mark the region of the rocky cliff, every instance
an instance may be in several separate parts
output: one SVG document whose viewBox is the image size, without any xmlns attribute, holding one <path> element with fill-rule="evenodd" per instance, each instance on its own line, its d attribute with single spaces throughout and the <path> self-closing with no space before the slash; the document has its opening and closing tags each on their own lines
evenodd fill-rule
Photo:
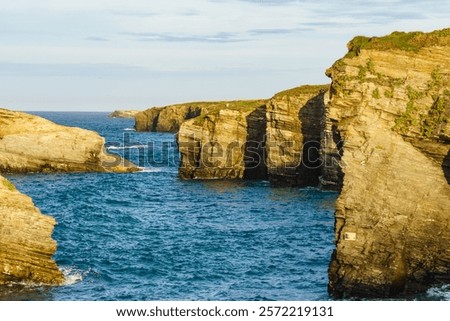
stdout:
<svg viewBox="0 0 450 321">
<path fill-rule="evenodd" d="M 322 134 L 326 95 L 329 85 L 303 86 L 281 92 L 268 101 L 232 102 L 203 109 L 201 116 L 182 124 L 178 137 L 181 155 L 180 178 L 212 179 L 219 178 L 223 179 L 250 178 L 269 179 L 273 184 L 297 186 L 318 186 L 321 169 L 320 143 Z"/>
<path fill-rule="evenodd" d="M 330 140 L 328 150 L 334 153 L 341 149 L 343 180 L 342 191 L 337 201 L 335 217 L 336 250 L 333 256 L 329 271 L 329 291 L 335 297 L 362 296 L 374 296 L 385 297 L 405 293 L 420 291 L 434 283 L 450 282 L 450 193 L 449 178 L 450 86 L 450 29 L 429 33 L 396 33 L 380 38 L 357 37 L 350 42 L 348 54 L 333 65 L 326 73 L 332 78 L 331 99 L 327 106 L 327 129 L 336 136 L 335 145 Z M 342 146 L 337 146 L 337 141 L 343 141 Z"/>
<path fill-rule="evenodd" d="M 217 103 L 213 106 L 208 106 L 203 115 L 183 123 L 178 134 L 178 141 L 181 158 L 181 162 L 179 170 L 180 177 L 186 179 L 232 179 L 248 177 L 265 177 L 266 169 L 262 157 L 263 143 L 265 131 L 265 101 L 259 100 L 255 101 L 241 101 Z"/>
<path fill-rule="evenodd" d="M 116 110 L 111 113 L 110 113 L 108 117 L 113 118 L 133 118 L 135 117 L 137 113 L 142 112 L 139 110 Z"/>
<path fill-rule="evenodd" d="M 329 95 L 325 95 L 330 85 L 321 85 L 319 86 L 302 86 L 276 94 L 267 105 L 267 126 L 266 159 L 268 170 L 268 176 L 271 182 L 276 185 L 307 186 L 318 186 L 321 173 L 321 167 L 320 145 L 324 124 L 323 120 L 326 100 Z"/>
<path fill-rule="evenodd" d="M 138 131 L 165 132 L 177 132 L 183 122 L 189 119 L 194 118 L 200 115 L 203 107 L 208 103 L 193 103 L 189 104 L 172 105 L 164 107 L 154 107 L 141 112 L 137 113 L 135 117 L 135 129 Z"/>
<path fill-rule="evenodd" d="M 58 285 L 62 283 L 64 279 L 62 274 L 52 259 L 52 257 L 56 249 L 56 242 L 52 240 L 51 235 L 56 221 L 52 218 L 42 214 L 33 204 L 31 199 L 17 191 L 13 185 L 0 175 L 0 284 L 4 284 L 14 282 L 31 282 L 36 284 Z"/>
<path fill-rule="evenodd" d="M 396 32 L 386 37 L 376 38 L 357 37 L 348 44 L 349 52 L 326 72 L 333 82 L 328 93 L 325 86 L 305 86 L 280 93 L 262 106 L 255 105 L 248 111 L 222 109 L 212 114 L 202 112 L 202 116 L 182 124 L 179 134 L 180 150 L 182 157 L 180 172 L 181 178 L 245 178 L 247 170 L 256 164 L 255 159 L 266 160 L 267 168 L 261 166 L 257 172 L 264 178 L 264 171 L 272 183 L 300 186 L 311 185 L 341 191 L 336 204 L 335 223 L 336 248 L 329 267 L 329 292 L 334 297 L 390 297 L 400 294 L 420 292 L 433 284 L 450 281 L 450 136 L 450 55 L 450 29 L 427 33 L 406 33 Z"/>
<path fill-rule="evenodd" d="M 47 172 L 58 171 L 63 172 L 76 171 L 125 172 L 138 170 L 134 165 L 114 155 L 108 154 L 104 151 L 104 139 L 94 132 L 74 127 L 61 126 L 40 117 L 4 109 L 0 109 L 0 172 L 7 172 L 11 173 L 20 172 Z"/>
</svg>

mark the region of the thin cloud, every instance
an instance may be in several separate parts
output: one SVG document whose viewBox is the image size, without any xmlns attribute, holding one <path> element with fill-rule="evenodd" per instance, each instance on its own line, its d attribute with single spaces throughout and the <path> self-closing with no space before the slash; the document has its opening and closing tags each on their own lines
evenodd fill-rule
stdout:
<svg viewBox="0 0 450 321">
<path fill-rule="evenodd" d="M 163 33 L 133 33 L 129 32 L 123 34 L 130 36 L 134 39 L 139 41 L 170 42 L 189 42 L 212 43 L 232 43 L 248 41 L 251 39 L 242 38 L 239 33 L 219 32 L 214 34 L 206 35 L 183 34 Z"/>
<path fill-rule="evenodd" d="M 96 36 L 89 36 L 91 37 L 86 37 L 85 40 L 97 42 L 106 42 L 111 41 L 108 38 Z"/>
</svg>

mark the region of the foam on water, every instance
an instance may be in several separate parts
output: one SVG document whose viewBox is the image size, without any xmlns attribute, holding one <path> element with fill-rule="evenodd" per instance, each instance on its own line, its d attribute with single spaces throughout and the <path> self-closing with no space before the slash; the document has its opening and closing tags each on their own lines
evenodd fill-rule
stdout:
<svg viewBox="0 0 450 321">
<path fill-rule="evenodd" d="M 73 285 L 82 281 L 86 273 L 84 273 L 81 271 L 73 267 L 65 266 L 61 266 L 60 269 L 64 276 L 65 280 L 63 285 L 67 286 L 69 285 Z"/>
<path fill-rule="evenodd" d="M 132 145 L 128 146 L 108 146 L 107 149 L 110 150 L 117 150 L 134 149 L 141 149 L 146 148 L 149 146 L 141 145 Z"/>
<path fill-rule="evenodd" d="M 122 130 L 127 131 L 137 131 L 133 128 L 125 128 Z"/>
<path fill-rule="evenodd" d="M 435 300 L 437 300 L 450 301 L 450 285 L 446 284 L 448 285 L 444 285 L 436 287 L 431 288 L 427 291 L 427 295 L 428 299 Z"/>
</svg>

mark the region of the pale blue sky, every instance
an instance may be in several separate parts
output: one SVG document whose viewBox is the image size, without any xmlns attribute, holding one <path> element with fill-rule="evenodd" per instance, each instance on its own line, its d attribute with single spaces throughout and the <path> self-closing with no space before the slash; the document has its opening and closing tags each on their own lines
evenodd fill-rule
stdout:
<svg viewBox="0 0 450 321">
<path fill-rule="evenodd" d="M 328 83 L 324 70 L 346 52 L 346 43 L 355 35 L 381 36 L 395 30 L 410 31 L 417 30 L 428 31 L 450 27 L 450 2 L 446 0 L 417 1 L 413 0 L 384 1 L 282 0 L 140 0 L 0 0 L 0 107 L 25 110 L 109 111 L 116 109 L 143 109 L 153 106 L 189 101 L 258 98 L 268 98 L 278 91 L 304 84 Z"/>
</svg>

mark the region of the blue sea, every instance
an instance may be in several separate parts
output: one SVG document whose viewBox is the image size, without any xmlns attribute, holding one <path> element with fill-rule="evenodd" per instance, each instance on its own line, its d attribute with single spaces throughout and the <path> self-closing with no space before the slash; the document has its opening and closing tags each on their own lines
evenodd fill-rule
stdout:
<svg viewBox="0 0 450 321">
<path fill-rule="evenodd" d="M 178 178 L 177 169 L 179 161 L 174 133 L 138 133 L 133 131 L 134 119 L 109 119 L 106 113 L 70 113 L 42 112 L 36 114 L 61 124 L 95 130 L 106 139 L 109 152 L 121 154 L 143 168 L 142 172 L 126 174 L 92 173 L 8 175 L 20 191 L 30 196 L 43 213 L 54 216 L 58 223 L 52 235 L 59 245 L 54 259 L 66 275 L 66 284 L 58 287 L 27 286 L 19 285 L 0 288 L 0 300 L 257 300 L 330 300 L 327 291 L 327 269 L 333 247 L 334 203 L 338 194 L 311 188 L 306 189 L 271 187 L 267 181 L 183 181 Z M 434 289 L 426 295 L 428 299 L 448 300 L 448 289 Z"/>
</svg>

